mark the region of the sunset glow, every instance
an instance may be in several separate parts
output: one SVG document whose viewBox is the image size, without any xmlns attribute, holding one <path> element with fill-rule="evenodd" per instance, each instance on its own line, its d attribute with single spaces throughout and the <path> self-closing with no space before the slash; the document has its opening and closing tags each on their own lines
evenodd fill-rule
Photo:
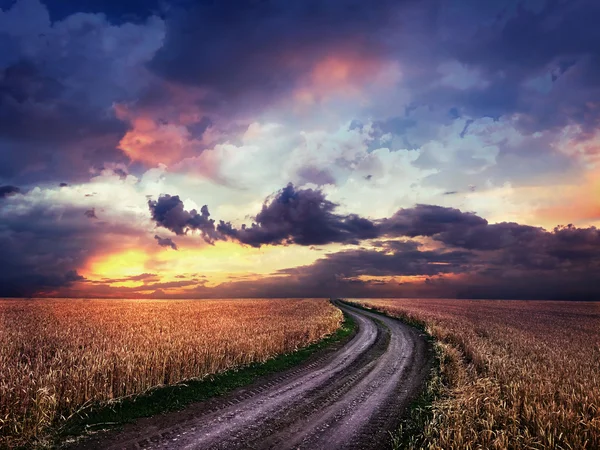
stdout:
<svg viewBox="0 0 600 450">
<path fill-rule="evenodd" d="M 594 299 L 600 295 L 600 285 L 591 282 L 600 272 L 600 120 L 596 8 L 582 2 L 471 3 L 401 2 L 360 3 L 334 2 L 260 2 L 229 7 L 223 2 L 148 2 L 142 6 L 92 1 L 88 6 L 41 0 L 19 0 L 0 5 L 0 33 L 3 43 L 0 70 L 0 240 L 4 262 L 0 277 L 0 296 L 166 297 L 257 297 L 399 296 Z"/>
</svg>

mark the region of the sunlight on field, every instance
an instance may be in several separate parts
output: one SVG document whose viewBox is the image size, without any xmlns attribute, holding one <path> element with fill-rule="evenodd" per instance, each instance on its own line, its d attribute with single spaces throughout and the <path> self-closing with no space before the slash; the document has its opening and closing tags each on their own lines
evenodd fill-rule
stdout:
<svg viewBox="0 0 600 450">
<path fill-rule="evenodd" d="M 406 299 L 360 300 L 352 301 L 410 320 L 425 323 L 427 331 L 437 339 L 443 356 L 441 361 L 442 395 L 433 403 L 433 416 L 423 429 L 423 435 L 413 441 L 410 448 L 443 449 L 522 449 L 600 449 L 600 303 L 566 302 Z"/>
<path fill-rule="evenodd" d="M 92 402 L 105 401 L 144 391 L 152 387 L 204 376 L 259 361 L 264 361 L 278 354 L 290 352 L 316 341 L 336 330 L 343 320 L 341 312 L 324 299 L 255 299 L 251 300 L 156 300 L 0 300 L 0 447 L 27 443 L 50 425 L 55 425 L 83 406 Z"/>
</svg>

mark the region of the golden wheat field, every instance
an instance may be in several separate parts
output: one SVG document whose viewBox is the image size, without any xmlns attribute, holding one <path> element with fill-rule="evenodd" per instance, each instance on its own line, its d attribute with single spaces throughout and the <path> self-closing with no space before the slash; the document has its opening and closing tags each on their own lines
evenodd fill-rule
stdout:
<svg viewBox="0 0 600 450">
<path fill-rule="evenodd" d="M 290 352 L 336 331 L 343 319 L 341 312 L 324 299 L 192 300 L 39 300 L 0 300 L 0 447 L 27 443 L 41 434 L 50 426 L 55 426 L 79 409 L 93 402 L 101 402 L 143 392 L 153 387 L 216 373 L 255 362 L 264 361 L 278 354 Z"/>
<path fill-rule="evenodd" d="M 430 382 L 429 388 L 442 393 L 433 402 L 433 413 L 425 425 L 421 436 L 412 438 L 409 448 L 445 449 L 600 449 L 600 303 L 566 302 L 407 299 L 361 300 L 353 302 L 424 324 L 428 332 L 436 338 L 441 357 L 441 375 Z"/>
</svg>

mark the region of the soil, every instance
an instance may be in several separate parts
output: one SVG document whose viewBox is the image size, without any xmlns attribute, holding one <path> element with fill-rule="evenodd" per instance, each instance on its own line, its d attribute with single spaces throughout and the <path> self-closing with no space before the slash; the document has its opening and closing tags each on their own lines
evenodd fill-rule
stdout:
<svg viewBox="0 0 600 450">
<path fill-rule="evenodd" d="M 95 435 L 76 444 L 72 449 L 254 449 L 384 449 L 390 446 L 389 431 L 395 428 L 424 385 L 432 360 L 431 350 L 423 333 L 399 321 L 337 302 L 337 306 L 352 316 L 357 323 L 358 331 L 352 339 L 334 348 L 329 349 L 289 371 L 265 377 L 251 385 L 210 401 L 199 403 L 180 411 L 143 419 L 127 425 L 120 431 L 109 431 Z"/>
</svg>

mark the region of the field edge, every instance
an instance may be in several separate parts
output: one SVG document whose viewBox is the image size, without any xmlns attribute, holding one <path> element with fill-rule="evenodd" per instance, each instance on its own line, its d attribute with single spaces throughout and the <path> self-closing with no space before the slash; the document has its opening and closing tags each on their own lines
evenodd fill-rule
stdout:
<svg viewBox="0 0 600 450">
<path fill-rule="evenodd" d="M 206 401 L 229 393 L 257 382 L 260 378 L 279 373 L 294 368 L 320 353 L 344 344 L 357 333 L 357 324 L 351 316 L 342 311 L 344 318 L 342 323 L 336 332 L 314 343 L 290 353 L 279 355 L 262 363 L 256 363 L 208 376 L 203 379 L 189 379 L 173 385 L 156 387 L 145 393 L 115 401 L 108 404 L 95 405 L 83 411 L 79 415 L 68 420 L 57 429 L 50 429 L 50 441 L 46 444 L 40 441 L 40 448 L 64 448 L 90 437 L 101 431 L 117 429 L 135 420 L 184 409 L 191 404 Z"/>
<path fill-rule="evenodd" d="M 386 317 L 400 321 L 420 331 L 425 337 L 432 350 L 431 367 L 422 389 L 418 396 L 413 400 L 396 430 L 390 432 L 390 443 L 392 450 L 398 450 L 406 448 L 411 444 L 422 440 L 422 431 L 432 418 L 432 404 L 444 396 L 444 385 L 442 370 L 442 362 L 445 357 L 444 349 L 435 338 L 427 330 L 426 323 L 412 318 L 395 316 L 375 308 L 370 308 L 350 300 L 338 299 L 342 303 L 366 311 L 376 313 Z"/>
</svg>

